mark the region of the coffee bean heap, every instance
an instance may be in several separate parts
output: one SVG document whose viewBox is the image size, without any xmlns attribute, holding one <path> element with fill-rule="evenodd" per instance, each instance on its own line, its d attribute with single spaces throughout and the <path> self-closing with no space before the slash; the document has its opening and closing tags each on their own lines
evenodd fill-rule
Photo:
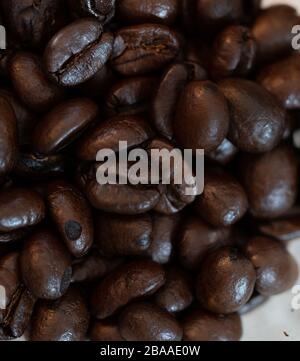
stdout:
<svg viewBox="0 0 300 361">
<path fill-rule="evenodd" d="M 241 315 L 253 310 L 272 296 L 288 290 L 297 281 L 298 271 L 294 257 L 286 249 L 287 242 L 300 235 L 300 209 L 298 203 L 299 153 L 292 140 L 300 120 L 300 54 L 293 50 L 291 28 L 300 22 L 295 9 L 284 4 L 261 10 L 261 0 L 235 0 L 1 0 L 1 21 L 7 31 L 7 49 L 0 52 L 0 284 L 5 288 L 7 308 L 0 311 L 0 339 L 17 338 L 25 334 L 29 341 L 75 341 L 89 339 L 99 341 L 194 341 L 239 340 L 242 335 Z M 187 195 L 184 191 L 186 185 L 168 184 L 149 185 L 99 184 L 96 179 L 98 150 L 109 148 L 117 152 L 119 141 L 127 141 L 128 150 L 141 148 L 145 150 L 205 149 L 205 189 L 200 196 Z M 175 165 L 168 170 L 173 174 Z"/>
</svg>

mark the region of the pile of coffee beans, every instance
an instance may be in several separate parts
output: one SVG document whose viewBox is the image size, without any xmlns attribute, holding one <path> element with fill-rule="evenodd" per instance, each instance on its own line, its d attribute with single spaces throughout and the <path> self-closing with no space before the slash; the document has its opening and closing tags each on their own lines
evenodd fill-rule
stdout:
<svg viewBox="0 0 300 361">
<path fill-rule="evenodd" d="M 299 169 L 299 152 L 293 140 L 300 123 L 300 54 L 292 49 L 292 27 L 300 23 L 300 18 L 295 9 L 284 4 L 262 9 L 261 0 L 1 0 L 1 21 L 7 31 L 7 48 L 0 53 L 0 285 L 6 296 L 6 308 L 0 311 L 0 339 L 12 339 L 25 335 L 26 339 L 36 341 L 218 341 L 240 340 L 242 333 L 241 316 L 294 285 L 298 276 L 297 264 L 287 249 L 287 242 L 300 236 Z M 128 150 L 141 148 L 146 151 L 178 148 L 205 151 L 205 187 L 202 195 L 186 195 L 184 185 L 159 183 L 155 185 L 101 184 L 96 180 L 98 151 L 109 148 L 118 153 L 119 141 L 127 142 Z"/>
</svg>

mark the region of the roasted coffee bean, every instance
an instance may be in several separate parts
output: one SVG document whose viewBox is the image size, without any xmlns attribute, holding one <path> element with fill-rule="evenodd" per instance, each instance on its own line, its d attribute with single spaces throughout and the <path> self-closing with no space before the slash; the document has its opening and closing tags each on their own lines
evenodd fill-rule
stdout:
<svg viewBox="0 0 300 361">
<path fill-rule="evenodd" d="M 31 228 L 30 227 L 28 228 L 23 228 L 12 231 L 5 233 L 0 233 L 0 247 L 2 242 L 2 244 L 3 244 L 11 242 L 18 240 L 20 240 L 26 236 L 31 232 Z M 1 251 L 0 253 L 1 255 Z"/>
<path fill-rule="evenodd" d="M 300 237 L 300 219 L 299 215 L 295 215 L 297 216 L 293 216 L 285 218 L 273 220 L 259 224 L 258 228 L 260 233 L 265 234 L 263 235 L 268 236 L 284 242 L 291 241 Z"/>
<path fill-rule="evenodd" d="M 117 15 L 120 20 L 126 23 L 160 23 L 170 25 L 175 22 L 179 14 L 179 5 L 180 1 L 176 0 L 168 0 L 164 1 L 158 0 L 121 0 L 117 2 Z"/>
<path fill-rule="evenodd" d="M 108 116 L 113 116 L 122 114 L 127 115 L 135 115 L 144 113 L 148 111 L 150 107 L 150 103 L 157 85 L 157 79 L 154 77 L 132 77 L 134 78 L 125 79 L 120 81 L 113 86 L 109 91 L 106 98 L 106 107 Z"/>
<path fill-rule="evenodd" d="M 203 149 L 207 152 L 214 151 L 223 141 L 227 135 L 229 123 L 229 112 L 226 100 L 215 84 L 209 81 L 193 81 L 188 84 L 183 91 L 178 104 L 174 124 L 175 139 L 183 148 L 196 150 Z"/>
<path fill-rule="evenodd" d="M 230 108 L 230 121 L 229 140 L 241 150 L 246 152 L 253 153 L 267 152 L 276 147 L 283 137 L 285 118 L 285 112 L 277 103 L 276 99 L 272 96 L 263 88 L 251 81 L 239 79 L 227 79 L 220 82 L 219 87 L 229 102 Z"/>
<path fill-rule="evenodd" d="M 206 155 L 209 160 L 215 163 L 217 163 L 224 166 L 231 162 L 234 159 L 238 152 L 238 149 L 227 139 L 225 139 L 217 149 L 207 154 Z"/>
<path fill-rule="evenodd" d="M 75 15 L 81 17 L 89 16 L 93 16 L 97 18 L 101 23 L 105 24 L 112 20 L 114 16 L 115 12 L 115 6 L 116 0 L 68 0 L 69 6 L 70 11 Z"/>
<path fill-rule="evenodd" d="M 94 290 L 91 300 L 92 312 L 98 319 L 104 319 L 113 315 L 122 307 L 138 298 L 153 295 L 165 282 L 165 272 L 161 266 L 151 261 L 142 260 L 140 261 L 133 261 L 125 264 L 112 271 L 108 276 L 106 276 Z"/>
<path fill-rule="evenodd" d="M 0 100 L 0 177 L 12 171 L 15 165 L 16 160 L 17 156 L 17 145 L 18 141 L 17 128 L 17 122 L 14 111 L 8 102 L 1 95 Z"/>
<path fill-rule="evenodd" d="M 86 81 L 93 77 L 107 62 L 111 54 L 113 46 L 113 35 L 110 33 L 103 33 L 103 29 L 101 25 L 98 21 L 91 18 L 86 18 L 77 20 L 60 30 L 50 41 L 45 51 L 44 56 L 45 65 L 48 72 L 51 77 L 62 86 L 71 87 L 77 85 Z"/>
<path fill-rule="evenodd" d="M 12 232 L 24 228 L 36 225 L 44 219 L 45 215 L 45 205 L 43 200 L 36 192 L 29 189 L 21 188 L 10 188 L 12 189 L 5 190 L 0 193 L 0 232 Z"/>
<path fill-rule="evenodd" d="M 202 309 L 196 309 L 191 312 L 184 318 L 183 323 L 183 340 L 191 342 L 208 341 L 240 341 L 242 334 L 242 325 L 241 320 L 238 314 L 225 315 L 218 315 L 209 312 Z"/>
<path fill-rule="evenodd" d="M 103 342 L 109 342 L 124 341 L 124 340 L 121 335 L 119 329 L 118 324 L 116 321 L 106 320 L 100 320 L 102 321 L 96 320 L 93 325 L 90 333 L 90 337 L 92 341 Z"/>
<path fill-rule="evenodd" d="M 75 288 L 71 288 L 63 297 L 56 301 L 39 301 L 39 302 L 34 312 L 30 336 L 30 341 L 84 341 L 87 333 L 89 322 L 89 314 L 85 300 L 80 291 Z"/>
<path fill-rule="evenodd" d="M 204 308 L 212 312 L 220 314 L 228 314 L 236 312 L 249 301 L 253 293 L 256 280 L 256 273 L 254 267 L 251 262 L 240 253 L 236 248 L 229 247 L 225 247 L 213 252 L 205 258 L 200 268 L 196 287 L 198 300 Z"/>
<path fill-rule="evenodd" d="M 246 194 L 241 185 L 229 174 L 220 168 L 212 168 L 206 169 L 205 176 L 205 185 L 203 194 L 196 199 L 195 206 L 196 212 L 205 220 L 212 225 L 217 227 L 230 226 L 236 223 L 244 216 L 248 209 L 248 202 Z"/>
<path fill-rule="evenodd" d="M 163 341 L 167 342 L 174 341 L 181 341 L 182 337 L 182 330 L 179 324 L 176 320 L 174 316 L 156 306 L 149 303 L 138 303 L 128 306 L 121 315 L 119 327 L 122 337 L 127 341 Z"/>
<path fill-rule="evenodd" d="M 193 300 L 193 295 L 191 279 L 189 277 L 186 273 L 178 268 L 172 268 L 169 269 L 166 273 L 166 282 L 164 286 L 155 294 L 154 298 L 154 302 L 159 306 L 167 311 L 171 313 L 175 313 L 180 312 L 188 308 L 191 304 Z"/>
<path fill-rule="evenodd" d="M 55 105 L 63 98 L 64 94 L 62 89 L 48 79 L 43 69 L 41 59 L 33 53 L 19 52 L 11 59 L 9 67 L 10 69 L 10 74 L 15 90 L 22 101 L 32 110 L 38 112 L 45 112 Z"/>
<path fill-rule="evenodd" d="M 58 105 L 49 112 L 37 125 L 33 134 L 33 142 L 35 150 L 40 153 L 48 155 L 56 153 L 63 149 L 83 133 L 90 124 L 94 121 L 98 114 L 98 106 L 92 101 L 86 98 L 77 98 L 75 99 L 69 100 Z"/>
<path fill-rule="evenodd" d="M 230 228 L 216 228 L 206 223 L 198 217 L 193 216 L 184 221 L 180 228 L 176 245 L 177 247 L 177 253 L 179 261 L 184 268 L 191 270 L 197 270 L 200 266 L 201 263 L 209 252 L 215 249 L 230 243 L 231 241 L 229 238 L 230 232 Z"/>
<path fill-rule="evenodd" d="M 67 182 L 57 181 L 52 183 L 48 186 L 47 201 L 50 213 L 56 227 L 70 252 L 76 257 L 81 257 L 89 251 L 93 243 L 94 237 L 93 221 L 91 209 L 87 201 L 80 191 L 71 184 Z"/>
<path fill-rule="evenodd" d="M 293 7 L 286 5 L 275 5 L 261 11 L 255 21 L 252 27 L 252 33 L 258 45 L 258 62 L 269 62 L 277 59 L 291 52 L 292 50 L 291 43 L 294 36 L 291 31 L 294 25 L 299 24 L 299 18 L 296 11 Z"/>
<path fill-rule="evenodd" d="M 293 206 L 296 200 L 298 189 L 298 162 L 292 149 L 287 146 L 283 145 L 270 152 L 260 155 L 244 155 L 240 161 L 240 172 L 248 198 L 251 212 L 253 216 L 260 218 L 273 218 L 281 216 Z"/>
<path fill-rule="evenodd" d="M 231 26 L 224 29 L 217 37 L 213 46 L 212 58 L 211 73 L 214 78 L 218 78 L 236 76 L 246 76 L 254 67 L 257 46 L 255 41 L 252 36 L 249 28 L 241 26 Z"/>
<path fill-rule="evenodd" d="M 113 68 L 121 74 L 127 76 L 139 75 L 158 70 L 165 65 L 166 65 L 176 58 L 180 50 L 181 40 L 178 34 L 173 30 L 167 26 L 155 24 L 142 24 L 123 28 L 116 32 L 114 45 L 113 58 L 111 62 Z"/>
<path fill-rule="evenodd" d="M 20 263 L 23 280 L 28 289 L 38 298 L 49 300 L 54 300 L 60 298 L 68 289 L 71 279 L 72 272 L 71 265 L 71 258 L 63 244 L 57 239 L 55 234 L 48 230 L 41 230 L 29 237 L 26 241 L 20 257 Z"/>
<path fill-rule="evenodd" d="M 254 265 L 257 274 L 256 289 L 261 295 L 270 296 L 281 293 L 291 288 L 295 283 L 298 277 L 298 267 L 294 259 L 285 248 L 284 245 L 277 241 L 266 237 L 254 237 L 244 246 L 244 253 Z"/>
<path fill-rule="evenodd" d="M 295 54 L 285 59 L 275 63 L 261 70 L 258 78 L 258 82 L 278 99 L 281 103 L 286 109 L 300 109 L 300 54 Z"/>
</svg>

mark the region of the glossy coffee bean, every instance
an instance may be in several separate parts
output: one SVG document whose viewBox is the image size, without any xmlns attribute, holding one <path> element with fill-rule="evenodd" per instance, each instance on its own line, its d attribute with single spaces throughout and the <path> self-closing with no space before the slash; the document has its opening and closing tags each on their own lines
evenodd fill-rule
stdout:
<svg viewBox="0 0 300 361">
<path fill-rule="evenodd" d="M 45 215 L 45 205 L 43 200 L 36 192 L 29 189 L 21 188 L 11 188 L 0 193 L 0 232 L 12 232 L 24 228 L 36 225 L 44 219 Z"/>
<path fill-rule="evenodd" d="M 226 100 L 215 84 L 209 81 L 193 81 L 188 84 L 183 91 L 178 104 L 174 125 L 175 140 L 185 149 L 203 149 L 207 152 L 213 151 L 220 145 L 227 135 L 229 122 L 229 113 Z"/>
<path fill-rule="evenodd" d="M 239 341 L 242 335 L 242 325 L 240 317 L 238 314 L 225 315 L 218 315 L 209 312 L 202 309 L 196 309 L 189 313 L 185 317 L 183 323 L 183 340 L 189 342 L 212 341 Z"/>
<path fill-rule="evenodd" d="M 178 258 L 181 265 L 188 270 L 196 270 L 200 268 L 201 263 L 206 257 L 207 253 L 226 244 L 230 243 L 229 235 L 230 233 L 230 228 L 216 228 L 206 223 L 198 217 L 193 216 L 182 222 L 177 239 L 176 245 Z"/>
<path fill-rule="evenodd" d="M 275 98 L 271 95 L 263 88 L 251 81 L 239 79 L 228 79 L 219 83 L 219 89 L 224 94 L 228 101 L 230 106 L 230 121 L 229 140 L 241 150 L 246 152 L 253 153 L 267 152 L 276 147 L 283 137 L 284 126 L 285 122 L 285 115 L 284 111 L 278 104 Z"/>
<path fill-rule="evenodd" d="M 68 0 L 69 6 L 70 11 L 76 16 L 83 17 L 94 16 L 100 23 L 105 24 L 112 20 L 114 16 L 115 12 L 115 6 L 116 0 L 95 0 L 97 1 L 89 0 Z"/>
<path fill-rule="evenodd" d="M 35 150 L 40 153 L 48 155 L 53 154 L 58 152 L 67 146 L 84 132 L 89 125 L 94 121 L 98 114 L 98 106 L 92 100 L 85 98 L 75 98 L 61 103 L 51 110 L 37 125 L 33 134 L 33 142 Z"/>
<path fill-rule="evenodd" d="M 121 0 L 117 2 L 117 14 L 118 18 L 123 22 L 128 23 L 160 23 L 168 25 L 174 23 L 178 16 L 180 7 L 179 6 L 180 1 L 176 0 L 168 0 L 164 1 L 158 0 Z"/>
<path fill-rule="evenodd" d="M 281 216 L 292 207 L 295 202 L 297 196 L 298 178 L 298 162 L 292 149 L 287 146 L 283 145 L 270 152 L 261 155 L 251 156 L 244 156 L 241 160 L 240 171 L 242 176 L 243 184 L 247 194 L 252 215 L 259 218 L 273 218 Z"/>
<path fill-rule="evenodd" d="M 220 168 L 212 168 L 210 169 L 206 169 L 205 176 L 205 185 L 203 194 L 196 199 L 195 206 L 196 212 L 205 220 L 210 224 L 217 227 L 223 227 L 230 226 L 236 223 L 244 216 L 248 209 L 248 202 L 246 194 L 242 186 L 231 175 Z"/>
<path fill-rule="evenodd" d="M 237 249 L 230 247 L 225 247 L 211 253 L 204 261 L 201 266 L 196 285 L 197 295 L 200 304 L 206 309 L 212 312 L 220 314 L 229 314 L 237 311 L 248 302 L 252 295 L 254 290 L 256 279 L 256 273 L 254 267 L 251 262 L 240 253 Z"/>
<path fill-rule="evenodd" d="M 94 234 L 92 214 L 91 209 L 87 201 L 80 191 L 71 184 L 67 182 L 57 181 L 52 183 L 48 186 L 47 199 L 48 208 L 51 216 L 56 227 L 70 252 L 76 257 L 81 257 L 89 251 L 93 243 Z"/>
<path fill-rule="evenodd" d="M 127 115 L 135 115 L 144 113 L 148 111 L 150 107 L 150 103 L 157 85 L 157 79 L 154 77 L 134 77 L 122 80 L 115 84 L 109 91 L 106 98 L 106 108 L 108 116 L 113 116 L 122 114 Z"/>
<path fill-rule="evenodd" d="M 188 275 L 179 268 L 170 268 L 166 273 L 166 282 L 164 286 L 155 294 L 154 298 L 154 302 L 160 307 L 171 313 L 175 313 L 180 312 L 188 308 L 191 304 L 193 300 L 193 293 L 191 280 Z"/>
<path fill-rule="evenodd" d="M 225 139 L 217 149 L 213 151 L 208 154 L 206 154 L 207 157 L 210 161 L 221 165 L 224 166 L 231 162 L 234 159 L 238 152 L 238 149 L 227 139 Z"/>
<path fill-rule="evenodd" d="M 93 292 L 91 300 L 92 313 L 99 319 L 104 319 L 113 315 L 122 307 L 138 298 L 153 295 L 165 282 L 165 273 L 162 267 L 154 262 L 141 260 L 142 261 L 133 261 L 122 265 L 113 271 L 102 281 L 96 287 Z"/>
<path fill-rule="evenodd" d="M 53 300 L 60 298 L 68 289 L 71 279 L 71 257 L 64 246 L 51 231 L 46 230 L 42 230 L 36 232 L 26 240 L 20 258 L 20 264 L 23 280 L 28 289 L 37 297 L 42 299 Z"/>
<path fill-rule="evenodd" d="M 262 69 L 258 77 L 258 82 L 266 89 L 275 96 L 286 109 L 300 109 L 300 88 L 299 84 L 300 78 L 300 54 L 295 54 L 285 59 L 275 63 Z"/>
<path fill-rule="evenodd" d="M 15 165 L 16 160 L 17 156 L 17 145 L 18 141 L 17 136 L 17 122 L 14 111 L 8 102 L 2 97 L 0 97 L 0 177 L 12 171 Z"/>
<path fill-rule="evenodd" d="M 176 319 L 172 315 L 156 306 L 149 303 L 138 303 L 128 306 L 122 313 L 119 326 L 120 332 L 123 338 L 127 341 L 162 341 L 166 342 L 177 341 L 181 341 L 182 337 L 182 330 Z"/>
<path fill-rule="evenodd" d="M 76 21 L 61 29 L 50 41 L 45 51 L 44 56 L 45 67 L 52 78 L 62 86 L 71 87 L 82 83 L 93 77 L 106 63 L 111 55 L 113 44 L 113 35 L 110 33 L 103 33 L 103 29 L 101 25 L 96 19 L 87 18 L 76 20 Z"/>
<path fill-rule="evenodd" d="M 300 238 L 300 218 L 298 214 L 293 216 L 283 217 L 283 218 L 272 220 L 265 222 L 260 223 L 258 228 L 260 233 L 283 242 L 291 241 Z"/>
<path fill-rule="evenodd" d="M 249 28 L 241 26 L 231 26 L 224 29 L 216 38 L 213 47 L 212 57 L 211 74 L 216 78 L 239 76 L 246 76 L 254 67 L 257 46 L 255 41 L 252 36 Z"/>
<path fill-rule="evenodd" d="M 30 341 L 84 341 L 87 333 L 89 322 L 89 314 L 85 300 L 80 291 L 75 288 L 71 288 L 63 297 L 56 301 L 39 301 L 33 316 L 33 323 L 31 328 L 30 337 Z"/>
<path fill-rule="evenodd" d="M 269 62 L 277 59 L 293 51 L 292 50 L 291 43 L 294 36 L 291 31 L 294 25 L 299 24 L 299 18 L 296 9 L 288 5 L 281 4 L 283 5 L 275 5 L 261 11 L 255 21 L 252 27 L 252 33 L 258 45 L 258 60 L 261 62 Z"/>
<path fill-rule="evenodd" d="M 289 254 L 284 245 L 277 241 L 266 237 L 254 237 L 244 246 L 244 252 L 245 254 L 253 264 L 257 273 L 256 290 L 264 296 L 269 296 L 281 293 L 291 288 L 295 283 L 298 277 L 298 267 L 293 257 Z"/>
<path fill-rule="evenodd" d="M 116 32 L 115 37 L 113 56 L 111 63 L 113 68 L 122 75 L 131 76 L 144 74 L 158 70 L 172 61 L 179 53 L 181 40 L 178 34 L 173 30 L 167 26 L 155 24 L 142 24 L 123 28 Z"/>
<path fill-rule="evenodd" d="M 103 321 L 96 320 L 93 325 L 90 333 L 90 337 L 92 341 L 103 342 L 109 342 L 124 341 L 124 340 L 121 335 L 119 329 L 118 324 L 116 321 L 106 320 L 101 320 Z"/>
<path fill-rule="evenodd" d="M 39 112 L 45 112 L 58 103 L 64 97 L 64 91 L 59 87 L 48 79 L 46 74 L 43 69 L 41 59 L 34 54 L 27 52 L 19 52 L 11 59 L 9 67 L 10 71 L 10 75 L 15 89 L 18 95 L 25 105 L 34 111 Z"/>
</svg>

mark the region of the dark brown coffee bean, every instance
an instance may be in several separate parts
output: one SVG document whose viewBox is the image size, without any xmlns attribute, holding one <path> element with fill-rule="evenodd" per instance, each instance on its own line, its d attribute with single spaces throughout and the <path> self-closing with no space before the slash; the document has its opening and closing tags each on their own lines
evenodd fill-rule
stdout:
<svg viewBox="0 0 300 361">
<path fill-rule="evenodd" d="M 95 288 L 91 299 L 92 313 L 99 319 L 104 319 L 113 315 L 122 307 L 138 298 L 153 295 L 165 282 L 165 272 L 161 266 L 151 261 L 133 261 L 126 264 L 122 265 L 112 272 Z"/>
<path fill-rule="evenodd" d="M 171 313 L 175 313 L 180 312 L 188 308 L 191 304 L 193 300 L 193 294 L 191 280 L 187 274 L 178 268 L 170 268 L 166 273 L 166 282 L 164 286 L 155 294 L 154 298 L 154 302 L 159 306 L 167 311 Z"/>
<path fill-rule="evenodd" d="M 63 297 L 56 301 L 40 301 L 37 306 L 34 313 L 30 336 L 30 341 L 84 341 L 87 333 L 89 322 L 89 314 L 85 300 L 80 291 L 75 288 L 71 288 Z"/>
<path fill-rule="evenodd" d="M 10 76 L 14 86 L 14 88 L 21 100 L 32 110 L 38 112 L 46 112 L 55 105 L 63 98 L 64 94 L 63 90 L 49 80 L 44 72 L 40 58 L 33 53 L 19 52 L 11 59 L 9 68 L 10 72 Z"/>
<path fill-rule="evenodd" d="M 300 54 L 295 54 L 285 59 L 266 67 L 267 68 L 262 69 L 258 77 L 258 82 L 278 99 L 281 103 L 286 109 L 300 109 Z"/>
<path fill-rule="evenodd" d="M 220 168 L 212 168 L 206 169 L 205 176 L 205 186 L 203 194 L 196 199 L 195 208 L 198 214 L 209 223 L 217 227 L 229 226 L 234 224 L 240 220 L 245 214 L 248 208 L 248 202 L 246 194 L 242 187 L 231 175 Z"/>
<path fill-rule="evenodd" d="M 45 230 L 37 232 L 28 238 L 25 243 L 20 258 L 20 263 L 23 280 L 28 289 L 38 298 L 51 300 L 60 298 L 68 289 L 71 279 L 72 272 L 71 267 L 71 258 L 63 244 L 61 243 L 51 231 Z"/>
<path fill-rule="evenodd" d="M 166 342 L 175 341 L 181 341 L 182 337 L 182 330 L 174 316 L 154 305 L 147 303 L 137 303 L 129 306 L 124 310 L 121 316 L 119 327 L 121 335 L 127 341 L 162 341 Z"/>
<path fill-rule="evenodd" d="M 282 244 L 270 238 L 264 237 L 254 237 L 244 246 L 244 252 L 254 266 L 257 273 L 256 290 L 261 294 L 265 296 L 269 296 L 281 293 L 291 288 L 295 283 L 298 277 L 298 267 L 295 260 L 288 252 Z"/>
<path fill-rule="evenodd" d="M 212 56 L 211 73 L 214 78 L 218 78 L 234 76 L 246 76 L 253 68 L 255 60 L 257 47 L 255 41 L 252 36 L 249 28 L 241 26 L 231 26 L 224 29 L 217 37 L 214 43 L 213 48 Z"/>
<path fill-rule="evenodd" d="M 190 270 L 196 270 L 199 268 L 202 261 L 209 251 L 222 246 L 226 244 L 230 244 L 231 240 L 229 239 L 230 229 L 228 228 L 216 228 L 209 225 L 203 221 L 198 217 L 191 217 L 184 221 L 179 233 L 176 245 L 177 247 L 177 255 L 182 266 Z"/>
<path fill-rule="evenodd" d="M 118 324 L 116 321 L 106 320 L 100 320 L 102 321 L 96 320 L 93 325 L 90 333 L 90 337 L 92 341 L 103 342 L 109 342 L 124 341 L 124 340 L 121 335 L 119 329 Z"/>
<path fill-rule="evenodd" d="M 117 15 L 120 20 L 127 23 L 160 23 L 170 25 L 175 22 L 179 14 L 179 5 L 180 1 L 176 0 L 167 0 L 163 1 L 159 0 L 121 0 L 117 2 Z"/>
<path fill-rule="evenodd" d="M 227 315 L 225 316 L 221 315 L 217 315 L 201 309 L 196 309 L 188 314 L 184 319 L 183 324 L 183 340 L 189 342 L 212 341 L 239 341 L 242 336 L 242 325 L 240 317 L 238 314 Z"/>
<path fill-rule="evenodd" d="M 92 16 L 96 17 L 102 24 L 106 24 L 113 19 L 115 12 L 115 6 L 116 0 L 75 0 L 77 1 L 72 0 L 68 0 L 69 4 L 70 11 L 74 13 L 74 15 L 81 17 Z"/>
<path fill-rule="evenodd" d="M 127 76 L 142 75 L 159 69 L 173 60 L 179 53 L 181 40 L 178 34 L 170 28 L 163 25 L 147 24 L 143 24 L 120 29 L 116 34 L 112 63 L 113 68 L 121 74 Z"/>
<path fill-rule="evenodd" d="M 262 218 L 273 218 L 281 216 L 292 207 L 296 200 L 298 187 L 298 163 L 293 150 L 286 146 L 280 146 L 270 152 L 261 155 L 251 156 L 245 156 L 241 159 L 240 168 L 243 182 L 248 198 L 250 206 L 250 211 L 255 217 Z"/>
<path fill-rule="evenodd" d="M 94 234 L 92 214 L 89 204 L 81 193 L 71 184 L 67 182 L 59 181 L 51 183 L 48 188 L 47 201 L 50 213 L 51 216 L 61 236 L 70 252 L 76 257 L 81 257 L 89 251 L 93 243 L 94 238 Z"/>
<path fill-rule="evenodd" d="M 237 79 L 228 79 L 219 83 L 219 88 L 223 93 L 227 99 L 230 105 L 230 112 L 231 116 L 230 120 L 229 140 L 240 149 L 246 152 L 253 153 L 267 152 L 276 147 L 283 137 L 285 118 L 285 112 L 277 103 L 275 98 L 269 94 L 266 90 L 255 83 L 247 80 Z"/>
<path fill-rule="evenodd" d="M 103 33 L 102 25 L 98 21 L 91 18 L 85 18 L 77 20 L 60 30 L 50 41 L 44 53 L 44 59 L 46 68 L 52 78 L 60 84 L 67 87 L 74 86 L 84 82 L 93 77 L 107 62 L 111 54 L 113 46 L 113 35 L 110 33 Z"/>
<path fill-rule="evenodd" d="M 81 135 L 84 130 L 94 121 L 98 114 L 98 106 L 92 101 L 86 98 L 77 98 L 75 99 L 69 100 L 60 104 L 54 108 L 40 121 L 35 129 L 33 136 L 33 141 L 35 150 L 40 153 L 49 155 L 50 154 L 56 153 L 64 148 Z"/>
<path fill-rule="evenodd" d="M 10 232 L 35 225 L 42 221 L 45 215 L 45 205 L 42 198 L 35 192 L 29 189 L 19 188 L 13 188 L 0 192 L 0 232 Z"/>
<path fill-rule="evenodd" d="M 22 228 L 14 231 L 12 231 L 5 233 L 0 233 L 0 246 L 2 244 L 18 240 L 20 240 L 25 237 L 31 232 L 31 228 Z"/>
<path fill-rule="evenodd" d="M 220 314 L 229 314 L 237 311 L 248 302 L 252 295 L 254 290 L 256 279 L 256 272 L 251 262 L 241 254 L 237 249 L 229 247 L 225 247 L 211 253 L 203 262 L 201 266 L 197 281 L 197 296 L 199 301 L 204 308 L 212 312 Z"/>
<path fill-rule="evenodd" d="M 229 113 L 226 100 L 215 84 L 209 81 L 194 81 L 189 83 L 183 91 L 178 105 L 174 125 L 175 138 L 180 145 L 186 149 L 204 149 L 207 153 L 215 150 L 223 141 L 227 135 L 229 122 Z"/>
<path fill-rule="evenodd" d="M 2 97 L 0 97 L 0 177 L 12 171 L 15 165 L 16 160 L 17 156 L 17 145 L 18 141 L 17 128 L 17 121 L 14 112 L 12 108 L 6 100 Z"/>
<path fill-rule="evenodd" d="M 284 242 L 291 241 L 300 238 L 300 219 L 299 214 L 295 216 L 287 217 L 288 218 L 277 219 L 272 221 L 259 224 L 258 228 L 260 233 Z"/>
<path fill-rule="evenodd" d="M 224 166 L 231 162 L 234 159 L 238 152 L 238 149 L 227 139 L 225 139 L 218 148 L 214 151 L 207 154 L 206 155 L 209 160 L 215 163 L 217 163 Z"/>
</svg>

